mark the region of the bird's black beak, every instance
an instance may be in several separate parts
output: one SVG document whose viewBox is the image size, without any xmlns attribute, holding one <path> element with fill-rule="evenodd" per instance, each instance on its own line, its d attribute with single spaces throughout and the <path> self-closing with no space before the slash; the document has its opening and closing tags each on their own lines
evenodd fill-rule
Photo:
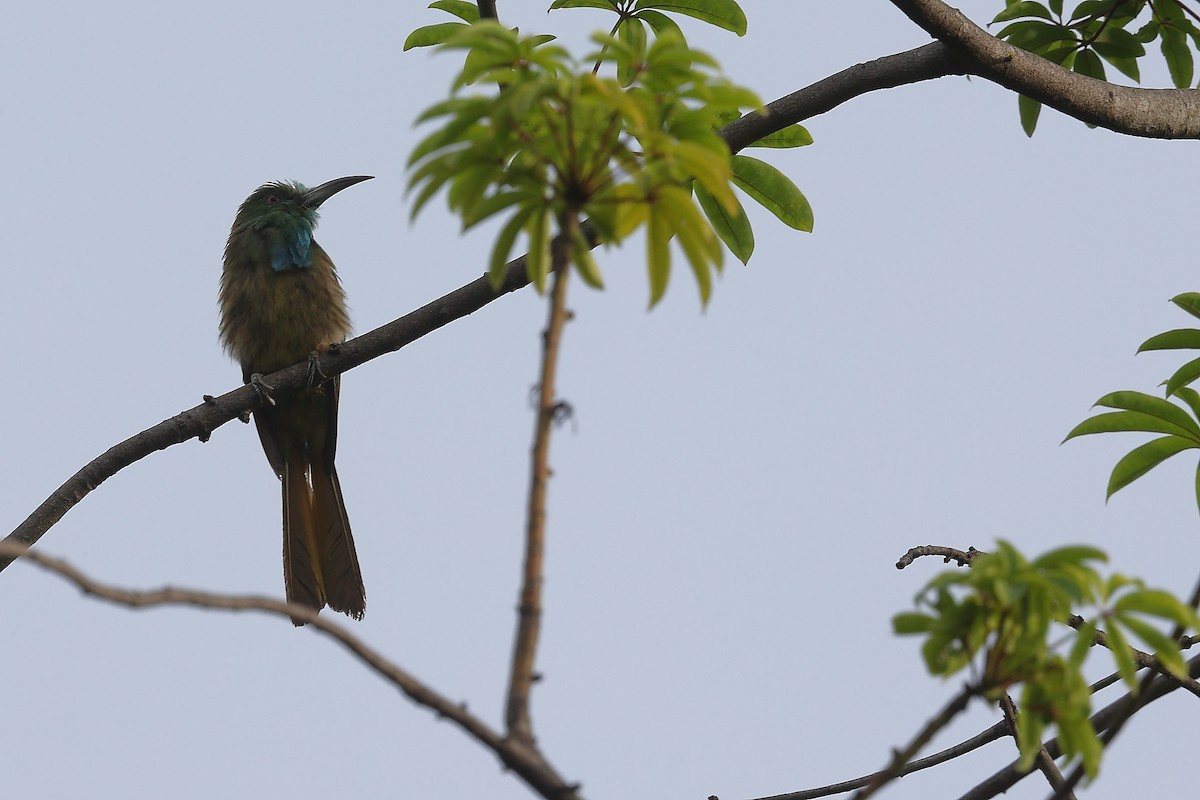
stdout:
<svg viewBox="0 0 1200 800">
<path fill-rule="evenodd" d="M 302 196 L 302 201 L 305 206 L 314 209 L 319 207 L 333 195 L 353 185 L 373 178 L 373 176 L 351 176 L 331 180 L 311 189 L 307 189 Z"/>
</svg>

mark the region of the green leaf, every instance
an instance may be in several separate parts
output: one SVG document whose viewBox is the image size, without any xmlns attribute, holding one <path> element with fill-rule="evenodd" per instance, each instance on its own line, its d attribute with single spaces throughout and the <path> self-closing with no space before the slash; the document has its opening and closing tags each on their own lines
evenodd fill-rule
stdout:
<svg viewBox="0 0 1200 800">
<path fill-rule="evenodd" d="M 1159 589 L 1140 589 L 1122 594 L 1112 605 L 1112 610 L 1119 613 L 1134 612 L 1154 616 L 1187 627 L 1194 623 L 1194 614 L 1190 608 L 1169 592 Z"/>
<path fill-rule="evenodd" d="M 1067 661 L 1076 668 L 1081 667 L 1087 655 L 1094 644 L 1096 632 L 1096 622 L 1090 620 L 1078 630 Z"/>
<path fill-rule="evenodd" d="M 1057 548 L 1043 554 L 1031 563 L 1031 567 L 1040 570 L 1054 569 L 1066 564 L 1077 564 L 1089 561 L 1096 561 L 1105 562 L 1109 559 L 1104 551 L 1093 547 L 1081 545 L 1072 545 Z"/>
<path fill-rule="evenodd" d="M 499 290 L 505 276 L 508 259 L 517 237 L 536 208 L 535 206 L 527 206 L 516 211 L 503 227 L 497 236 L 493 247 L 489 263 L 488 275 L 491 286 L 494 291 Z"/>
<path fill-rule="evenodd" d="M 627 17 L 620 20 L 617 26 L 617 38 L 627 46 L 632 58 L 619 58 L 617 71 L 619 84 L 624 87 L 630 86 L 637 77 L 639 68 L 644 61 L 647 43 L 645 24 L 642 20 L 632 17 Z"/>
<path fill-rule="evenodd" d="M 1145 48 L 1137 39 L 1135 35 L 1121 28 L 1109 25 L 1094 39 L 1093 46 L 1100 55 L 1110 61 L 1114 58 L 1123 59 L 1135 59 L 1145 55 Z"/>
<path fill-rule="evenodd" d="M 1162 32 L 1161 51 L 1167 63 L 1173 81 L 1176 88 L 1190 88 L 1193 77 L 1193 57 L 1187 41 L 1186 35 L 1180 30 L 1174 27 L 1163 27 Z"/>
<path fill-rule="evenodd" d="M 1117 432 L 1139 432 L 1173 434 L 1186 434 L 1191 432 L 1176 424 L 1142 412 L 1132 411 L 1119 411 L 1099 414 L 1083 421 L 1073 428 L 1063 441 L 1064 442 L 1082 435 Z"/>
<path fill-rule="evenodd" d="M 1075 31 L 1067 27 L 1052 23 L 1033 20 L 1013 22 L 997 33 L 997 38 L 1005 40 L 1012 45 L 1030 51 L 1038 51 L 1057 42 L 1077 42 Z"/>
<path fill-rule="evenodd" d="M 1136 675 L 1138 669 L 1129 645 L 1123 633 L 1118 625 L 1111 625 L 1106 632 L 1109 648 L 1122 679 L 1131 689 L 1136 690 L 1137 686 Z"/>
<path fill-rule="evenodd" d="M 804 126 L 798 124 L 794 124 L 766 136 L 750 144 L 749 147 L 775 148 L 782 149 L 799 147 L 813 144 L 813 138 Z"/>
<path fill-rule="evenodd" d="M 1155 19 L 1151 19 L 1134 34 L 1136 39 L 1143 44 L 1147 44 L 1158 37 L 1161 29 L 1161 23 Z"/>
<path fill-rule="evenodd" d="M 447 22 L 422 27 L 415 30 L 406 38 L 403 47 L 404 52 L 416 48 L 443 44 L 456 33 L 467 27 L 464 23 L 454 22 Z"/>
<path fill-rule="evenodd" d="M 935 622 L 934 618 L 926 614 L 918 612 L 900 612 L 893 617 L 893 631 L 898 635 L 905 635 L 927 633 L 933 629 Z"/>
<path fill-rule="evenodd" d="M 1031 137 L 1035 131 L 1042 106 L 1041 102 L 1032 99 L 1024 95 L 1019 95 L 1018 100 L 1020 120 L 1023 129 L 1027 136 Z"/>
<path fill-rule="evenodd" d="M 1179 368 L 1168 380 L 1166 384 L 1166 394 L 1169 396 L 1173 395 L 1181 388 L 1187 386 L 1200 377 L 1200 358 L 1191 361 Z"/>
<path fill-rule="evenodd" d="M 694 274 L 701 296 L 702 304 L 706 305 L 711 296 L 712 280 L 710 265 L 720 267 L 721 250 L 711 226 L 705 223 L 689 193 L 677 186 L 665 186 L 660 188 L 657 201 L 665 215 L 669 215 L 670 224 Z"/>
<path fill-rule="evenodd" d="M 1078 5 L 1069 17 L 1069 21 L 1073 22 L 1097 16 L 1106 10 L 1111 4 L 1111 0 L 1085 0 Z"/>
<path fill-rule="evenodd" d="M 478 22 L 480 18 L 477 4 L 466 0 L 436 0 L 436 2 L 431 3 L 429 8 L 445 11 L 457 17 L 467 23 L 471 23 Z"/>
<path fill-rule="evenodd" d="M 1200 418 L 1200 395 L 1196 391 L 1186 387 L 1175 390 L 1171 395 L 1185 402 L 1191 410 L 1192 414 Z"/>
<path fill-rule="evenodd" d="M 1147 622 L 1124 614 L 1118 614 L 1118 621 L 1148 645 L 1160 663 L 1170 672 L 1178 677 L 1186 677 L 1188 672 L 1177 643 L 1168 636 Z"/>
<path fill-rule="evenodd" d="M 613 11 L 618 11 L 617 0 L 554 0 L 550 6 L 550 10 L 566 8 L 595 8 Z"/>
<path fill-rule="evenodd" d="M 1125 75 L 1136 82 L 1140 82 L 1140 71 L 1136 59 L 1111 56 L 1104 56 L 1105 60 L 1107 61 Z M 1097 47 L 1097 52 L 1103 54 Z"/>
<path fill-rule="evenodd" d="M 734 0 L 640 0 L 634 5 L 635 10 L 654 9 L 677 13 L 692 17 L 743 36 L 747 29 L 747 22 L 744 12 Z"/>
<path fill-rule="evenodd" d="M 1053 18 L 1051 12 L 1040 3 L 1029 0 L 1024 0 L 1012 4 L 998 14 L 990 23 L 994 24 L 1024 17 L 1036 17 L 1048 20 Z"/>
<path fill-rule="evenodd" d="M 651 9 L 645 9 L 637 12 L 635 16 L 645 21 L 651 28 L 657 37 L 665 35 L 677 35 L 680 41 L 684 41 L 684 35 L 677 23 L 669 17 L 662 13 Z"/>
<path fill-rule="evenodd" d="M 1103 63 L 1097 54 L 1090 49 L 1084 49 L 1077 52 L 1073 66 L 1073 69 L 1076 73 L 1100 80 L 1106 80 L 1106 75 Z"/>
<path fill-rule="evenodd" d="M 1096 401 L 1096 405 L 1141 412 L 1175 424 L 1200 438 L 1200 427 L 1194 419 L 1178 406 L 1165 399 L 1139 392 L 1129 391 L 1121 391 L 1108 394 Z"/>
<path fill-rule="evenodd" d="M 671 236 L 671 225 L 665 214 L 656 204 L 650 204 L 647 217 L 647 263 L 650 285 L 650 307 L 656 305 L 664 294 L 669 281 L 671 260 L 669 243 Z"/>
<path fill-rule="evenodd" d="M 1063 0 L 1049 0 L 1049 6 L 1052 13 L 1059 16 L 1062 14 L 1063 4 Z"/>
<path fill-rule="evenodd" d="M 1171 302 L 1190 314 L 1195 317 L 1200 318 L 1200 293 L 1183 293 L 1172 298 Z"/>
<path fill-rule="evenodd" d="M 527 256 L 527 273 L 538 292 L 544 294 L 547 280 L 552 266 L 551 243 L 551 235 L 549 221 L 549 211 L 544 205 L 534 210 L 526 227 L 529 240 L 529 250 Z"/>
<path fill-rule="evenodd" d="M 763 161 L 743 155 L 734 155 L 731 160 L 735 184 L 757 202 L 769 210 L 789 227 L 808 232 L 812 231 L 814 222 L 812 208 L 800 190 L 780 171 Z"/>
<path fill-rule="evenodd" d="M 740 203 L 734 198 L 736 208 L 733 213 L 715 199 L 702 185 L 697 183 L 693 188 L 701 208 L 718 235 L 732 253 L 744 264 L 748 263 L 754 249 L 754 237 L 751 225 Z"/>
<path fill-rule="evenodd" d="M 572 260 L 579 274 L 586 284 L 595 289 L 604 289 L 603 278 L 587 240 L 577 225 L 572 242 Z"/>
<path fill-rule="evenodd" d="M 1152 337 L 1139 346 L 1137 353 L 1156 350 L 1185 349 L 1200 349 L 1200 329 L 1176 329 Z"/>
<path fill-rule="evenodd" d="M 1109 498 L 1118 491 L 1144 475 L 1166 459 L 1183 451 L 1198 447 L 1195 442 L 1176 436 L 1164 436 L 1135 448 L 1118 461 L 1111 474 L 1106 495 Z"/>
</svg>

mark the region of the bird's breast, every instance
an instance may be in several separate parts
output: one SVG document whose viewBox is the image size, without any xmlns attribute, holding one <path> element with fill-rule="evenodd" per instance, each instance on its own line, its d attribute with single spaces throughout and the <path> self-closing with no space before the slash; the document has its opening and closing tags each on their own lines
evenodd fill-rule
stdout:
<svg viewBox="0 0 1200 800">
<path fill-rule="evenodd" d="M 227 257 L 222 277 L 221 296 L 221 333 L 225 346 L 247 372 L 268 373 L 304 360 L 311 351 L 327 349 L 330 344 L 344 341 L 351 331 L 344 293 L 330 259 L 313 243 L 309 266 L 275 270 L 269 262 L 242 262 Z"/>
</svg>

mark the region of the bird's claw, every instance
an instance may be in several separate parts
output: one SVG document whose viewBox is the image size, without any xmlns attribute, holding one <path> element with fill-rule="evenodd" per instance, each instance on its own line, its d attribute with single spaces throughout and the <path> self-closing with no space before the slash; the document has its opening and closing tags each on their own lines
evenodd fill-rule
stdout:
<svg viewBox="0 0 1200 800">
<path fill-rule="evenodd" d="M 329 379 L 324 372 L 320 364 L 320 353 L 316 350 L 309 352 L 307 367 L 307 388 L 311 389 Z M 316 379 L 320 377 L 319 381 Z"/>
<path fill-rule="evenodd" d="M 250 380 L 250 384 L 263 402 L 272 406 L 276 404 L 274 399 L 271 394 L 275 387 L 272 386 L 265 381 L 261 373 L 252 373 Z"/>
</svg>

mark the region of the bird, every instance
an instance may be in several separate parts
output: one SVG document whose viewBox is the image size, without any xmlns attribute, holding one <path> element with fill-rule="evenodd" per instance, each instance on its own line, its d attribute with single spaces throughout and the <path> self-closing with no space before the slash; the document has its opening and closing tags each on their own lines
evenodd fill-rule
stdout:
<svg viewBox="0 0 1200 800">
<path fill-rule="evenodd" d="M 319 611 L 326 606 L 360 620 L 365 613 L 365 590 L 334 461 L 340 384 L 339 376 L 319 383 L 317 355 L 345 341 L 351 329 L 344 291 L 332 260 L 313 238 L 320 206 L 335 194 L 372 176 L 351 176 L 331 180 L 311 189 L 291 180 L 260 185 L 238 208 L 225 248 L 219 295 L 220 316 L 219 333 L 224 349 L 241 365 L 244 383 L 252 383 L 266 402 L 252 413 L 265 455 L 282 485 L 284 582 L 287 601 Z M 262 381 L 262 376 L 307 359 L 310 365 L 309 388 L 278 393 Z M 298 626 L 305 622 L 293 616 L 292 623 Z"/>
</svg>

